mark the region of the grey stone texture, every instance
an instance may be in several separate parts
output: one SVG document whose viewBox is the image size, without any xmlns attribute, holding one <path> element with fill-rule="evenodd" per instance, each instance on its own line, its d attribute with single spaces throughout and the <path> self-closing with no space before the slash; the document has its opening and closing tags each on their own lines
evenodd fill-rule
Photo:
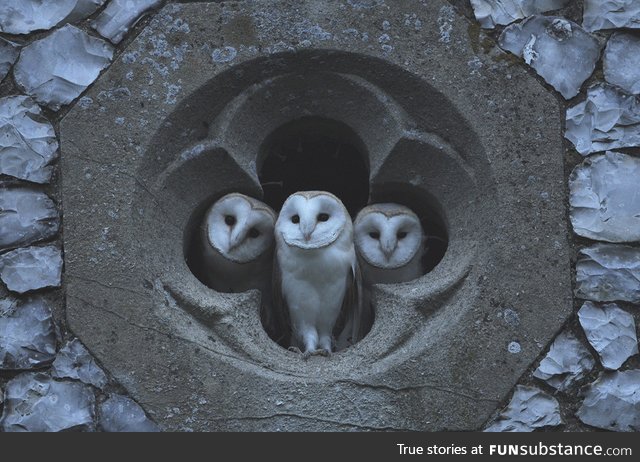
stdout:
<svg viewBox="0 0 640 462">
<path fill-rule="evenodd" d="M 64 182 L 67 315 L 70 328 L 139 404 L 167 430 L 471 430 L 480 428 L 571 313 L 569 257 L 566 228 L 560 108 L 556 99 L 523 68 L 510 66 L 501 51 L 485 52 L 468 33 L 470 25 L 441 0 L 360 3 L 358 2 L 263 1 L 167 5 L 116 60 L 61 123 L 61 168 Z M 280 125 L 311 114 L 340 121 L 354 129 L 368 156 L 373 200 L 404 193 L 438 205 L 447 220 L 450 246 L 443 260 L 432 272 L 407 284 L 378 286 L 373 293 L 376 321 L 365 340 L 329 358 L 312 357 L 307 361 L 270 341 L 259 323 L 259 293 L 220 294 L 201 284 L 185 263 L 184 246 L 194 217 L 217 197 L 234 190 L 259 197 L 260 144 Z M 519 324 L 506 324 L 498 317 L 507 305 L 518 312 Z M 520 347 L 516 354 L 506 350 L 515 341 Z"/>
</svg>

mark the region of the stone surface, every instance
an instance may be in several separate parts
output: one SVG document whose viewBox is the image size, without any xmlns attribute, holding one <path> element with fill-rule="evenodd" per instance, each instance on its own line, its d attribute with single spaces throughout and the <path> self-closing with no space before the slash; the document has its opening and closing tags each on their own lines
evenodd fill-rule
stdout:
<svg viewBox="0 0 640 462">
<path fill-rule="evenodd" d="M 607 84 L 599 84 L 588 88 L 586 100 L 568 109 L 566 116 L 566 130 L 565 137 L 573 143 L 580 154 L 585 155 L 595 152 L 624 147 L 633 147 L 640 146 L 640 98 L 625 94 L 615 87 Z"/>
<path fill-rule="evenodd" d="M 0 423 L 0 430 L 7 432 L 55 432 L 73 430 L 86 430 L 90 431 L 95 428 L 94 419 L 95 398 L 90 388 L 78 382 L 59 382 L 42 373 L 23 373 L 10 381 L 6 387 L 4 409 Z"/>
<path fill-rule="evenodd" d="M 62 23 L 78 21 L 87 17 L 98 9 L 106 0 L 5 0 L 0 3 L 0 32 L 15 34 L 27 34 L 36 30 L 50 29 Z"/>
<path fill-rule="evenodd" d="M 610 151 L 603 155 L 590 156 L 581 164 L 575 167 L 569 178 L 570 200 L 570 217 L 574 232 L 581 236 L 597 240 L 613 242 L 629 242 L 640 241 L 640 173 L 640 158 Z"/>
<path fill-rule="evenodd" d="M 160 430 L 156 424 L 149 420 L 144 411 L 137 403 L 129 398 L 118 394 L 112 394 L 107 400 L 100 404 L 99 409 L 99 424 L 103 431 L 110 432 L 158 432 Z"/>
<path fill-rule="evenodd" d="M 583 11 L 583 27 L 589 31 L 594 31 L 604 29 L 627 28 L 640 28 L 640 4 L 635 0 L 585 0 Z"/>
<path fill-rule="evenodd" d="M 93 23 L 93 27 L 104 37 L 108 39 L 115 44 L 119 43 L 132 26 L 136 23 L 145 12 L 161 4 L 163 0 L 111 0 L 106 8 Z"/>
<path fill-rule="evenodd" d="M 0 300 L 0 369 L 19 370 L 31 369 L 44 366 L 54 360 L 56 353 L 56 335 L 51 311 L 48 305 L 43 299 L 34 297 L 19 301 L 8 296 Z"/>
<path fill-rule="evenodd" d="M 22 293 L 43 288 L 60 286 L 63 261 L 61 252 L 56 246 L 47 246 L 43 247 L 32 247 L 20 248 L 0 255 L 0 277 L 10 291 Z"/>
<path fill-rule="evenodd" d="M 618 32 L 612 35 L 608 41 L 604 52 L 603 61 L 604 72 L 606 81 L 614 85 L 621 87 L 624 91 L 634 94 L 640 94 L 640 37 L 629 33 Z"/>
<path fill-rule="evenodd" d="M 556 399 L 536 387 L 529 387 L 517 385 L 513 396 L 507 408 L 501 412 L 497 419 L 484 430 L 486 432 L 531 432 L 537 429 L 545 427 L 553 427 L 562 424 L 559 405 Z"/>
<path fill-rule="evenodd" d="M 51 375 L 56 378 L 67 378 L 79 380 L 84 383 L 102 389 L 106 385 L 108 380 L 106 375 L 98 365 L 85 347 L 81 344 L 79 340 L 75 339 L 66 344 L 58 353 L 51 370 Z"/>
<path fill-rule="evenodd" d="M 366 4 L 341 0 L 318 9 L 315 1 L 218 2 L 170 4 L 157 14 L 61 122 L 65 266 L 68 325 L 109 374 L 166 430 L 445 430 L 479 429 L 572 312 L 560 111 L 556 98 L 523 68 L 510 66 L 502 53 L 484 54 L 468 36 L 469 24 L 444 1 L 403 1 L 391 8 L 381 2 Z M 259 322 L 257 293 L 219 294 L 205 286 L 192 274 L 185 260 L 185 237 L 208 203 L 229 190 L 261 197 L 259 151 L 272 132 L 302 117 L 313 126 L 326 118 L 340 125 L 367 158 L 369 186 L 374 201 L 405 197 L 412 209 L 445 209 L 449 245 L 444 259 L 427 275 L 403 285 L 380 286 L 373 292 L 377 322 L 364 341 L 331 357 L 305 360 L 270 341 Z M 519 325 L 507 325 L 495 315 L 495 303 L 511 307 L 519 315 Z M 518 342 L 519 353 L 507 354 L 511 342 Z"/>
<path fill-rule="evenodd" d="M 42 240 L 51 238 L 57 234 L 60 221 L 59 215 L 54 203 L 47 195 L 41 192 L 24 188 L 14 188 L 8 189 L 0 188 L 0 249 L 4 249 L 27 245 Z"/>
<path fill-rule="evenodd" d="M 19 53 L 19 47 L 16 43 L 0 38 L 0 82 L 4 79 L 9 72 L 12 66 L 18 57 Z"/>
<path fill-rule="evenodd" d="M 74 100 L 97 78 L 99 74 L 110 62 L 113 55 L 113 49 L 109 44 L 100 39 L 93 37 L 73 26 L 67 25 L 53 32 L 42 39 L 35 41 L 23 48 L 14 69 L 14 76 L 16 81 L 24 90 L 28 94 L 34 97 L 40 103 L 56 110 Z"/>
<path fill-rule="evenodd" d="M 567 5 L 570 0 L 471 0 L 471 4 L 476 18 L 482 27 L 491 29 L 498 25 L 506 25 L 523 18 L 536 14 L 548 11 L 559 9 Z"/>
<path fill-rule="evenodd" d="M 622 372 L 604 372 L 589 388 L 582 405 L 576 414 L 584 423 L 598 428 L 615 431 L 640 431 L 640 370 L 629 370 Z"/>
<path fill-rule="evenodd" d="M 600 55 L 600 46 L 598 41 L 584 30 L 577 24 L 561 17 L 537 15 L 528 18 L 520 23 L 509 26 L 503 31 L 499 39 L 500 47 L 522 58 L 529 65 L 548 83 L 561 93 L 565 99 L 569 99 L 577 95 L 582 84 L 593 72 Z"/>
<path fill-rule="evenodd" d="M 52 173 L 51 161 L 56 157 L 58 144 L 54 128 L 42 114 L 40 107 L 31 98 L 24 96 L 11 96 L 0 99 L 0 173 L 37 183 L 48 183 Z"/>
<path fill-rule="evenodd" d="M 607 369 L 619 369 L 629 357 L 638 353 L 638 342 L 636 334 L 636 328 L 633 316 L 629 313 L 621 309 L 616 304 L 607 304 L 600 307 L 590 302 L 586 302 L 578 312 L 580 322 L 590 343 L 600 356 L 601 363 Z"/>
<path fill-rule="evenodd" d="M 595 364 L 595 361 L 587 348 L 570 331 L 564 331 L 556 338 L 551 346 L 549 351 L 536 370 L 534 371 L 533 376 L 545 381 L 551 386 L 561 391 L 566 391 L 590 372 Z"/>
<path fill-rule="evenodd" d="M 580 250 L 576 266 L 576 296 L 583 299 L 603 302 L 610 301 L 626 301 L 634 303 L 640 303 L 640 250 L 633 247 L 611 244 L 599 244 Z"/>
</svg>

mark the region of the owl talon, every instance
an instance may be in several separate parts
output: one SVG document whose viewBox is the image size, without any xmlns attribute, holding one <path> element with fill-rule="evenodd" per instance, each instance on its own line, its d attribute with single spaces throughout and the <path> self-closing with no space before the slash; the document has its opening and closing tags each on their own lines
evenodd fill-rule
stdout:
<svg viewBox="0 0 640 462">
<path fill-rule="evenodd" d="M 293 353 L 303 354 L 301 350 L 298 347 L 294 346 L 290 346 L 289 348 L 288 346 L 288 351 L 295 352 Z"/>
</svg>

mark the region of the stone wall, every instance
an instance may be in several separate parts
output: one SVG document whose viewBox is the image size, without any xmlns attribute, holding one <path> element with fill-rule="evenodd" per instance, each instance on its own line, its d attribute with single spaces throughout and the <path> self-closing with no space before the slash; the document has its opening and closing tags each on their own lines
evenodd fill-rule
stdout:
<svg viewBox="0 0 640 462">
<path fill-rule="evenodd" d="M 625 14 L 614 18 L 615 24 L 599 20 L 604 14 L 591 8 L 593 1 L 557 2 L 559 10 L 543 13 L 553 18 L 528 19 L 524 33 L 510 23 L 540 12 L 530 11 L 504 18 L 494 15 L 494 29 L 487 7 L 500 2 L 507 9 L 523 2 L 450 0 L 453 7 L 468 18 L 467 32 L 477 46 L 477 53 L 508 60 L 503 72 L 524 67 L 552 92 L 567 113 L 565 150 L 566 198 L 570 206 L 571 236 L 575 274 L 574 314 L 543 355 L 531 364 L 520 364 L 521 344 L 532 339 L 514 337 L 503 351 L 519 367 L 528 368 L 508 400 L 500 405 L 485 427 L 491 431 L 529 431 L 544 427 L 559 431 L 588 431 L 598 428 L 623 432 L 640 428 L 637 399 L 640 370 L 637 339 L 640 296 L 640 252 L 637 246 L 640 218 L 640 190 L 636 180 L 640 169 L 640 79 L 633 71 L 640 68 L 640 36 L 630 28 Z M 146 8 L 132 8 L 128 1 L 72 0 L 64 2 L 44 2 L 41 10 L 24 12 L 42 20 L 33 31 L 21 17 L 0 10 L 0 124 L 4 133 L 0 145 L 0 209 L 0 276 L 3 282 L 0 310 L 0 387 L 4 392 L 2 430 L 152 430 L 157 428 L 117 382 L 108 376 L 68 328 L 65 307 L 62 236 L 64 232 L 64 206 L 61 202 L 61 178 L 57 156 L 58 124 L 74 105 L 85 106 L 119 98 L 117 94 L 101 93 L 94 102 L 84 91 L 118 58 L 164 3 L 159 1 L 139 2 Z M 522 315 L 516 306 L 495 306 L 494 320 L 517 332 Z M 444 37 L 451 32 L 455 11 L 442 11 L 438 20 Z M 47 405 L 46 396 L 57 394 L 60 406 Z M 499 46 L 523 56 L 504 58 Z M 26 403 L 32 413 L 27 416 L 15 410 Z M 628 1 L 628 17 L 640 16 Z M 471 72 L 483 62 L 468 62 Z M 64 411 L 62 404 L 69 403 L 74 412 Z M 189 28 L 176 22 L 170 27 Z M 162 42 L 156 48 L 162 56 Z"/>
</svg>

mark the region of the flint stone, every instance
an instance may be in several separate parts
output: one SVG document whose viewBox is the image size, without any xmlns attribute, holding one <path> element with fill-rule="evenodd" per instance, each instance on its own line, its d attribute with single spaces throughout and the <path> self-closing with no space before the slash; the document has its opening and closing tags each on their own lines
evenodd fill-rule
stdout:
<svg viewBox="0 0 640 462">
<path fill-rule="evenodd" d="M 44 193 L 28 189 L 8 189 L 0 188 L 0 249 L 4 249 L 27 245 L 56 236 L 58 231 L 60 218 L 55 205 L 51 199 Z"/>
<path fill-rule="evenodd" d="M 59 382 L 42 373 L 23 373 L 10 381 L 6 387 L 4 409 L 0 423 L 0 430 L 7 432 L 56 432 L 74 430 L 90 431 L 95 429 L 94 416 L 95 398 L 90 388 L 78 382 Z"/>
<path fill-rule="evenodd" d="M 484 430 L 486 432 L 531 432 L 537 429 L 547 427 L 554 427 L 562 424 L 559 404 L 556 399 L 536 387 L 530 387 L 517 385 L 513 396 L 507 408 L 499 415 L 497 419 Z"/>
<path fill-rule="evenodd" d="M 511 25 L 504 30 L 499 39 L 500 47 L 522 58 L 548 83 L 561 93 L 565 99 L 569 99 L 577 95 L 582 84 L 593 72 L 600 55 L 600 46 L 597 40 L 581 28 L 578 24 L 560 17 L 537 15 L 528 18 L 520 23 Z"/>
<path fill-rule="evenodd" d="M 599 428 L 614 431 L 636 432 L 640 430 L 640 370 L 630 370 L 622 372 L 604 372 L 589 388 L 583 403 L 581 407 L 576 414 L 583 423 Z"/>
<path fill-rule="evenodd" d="M 106 385 L 108 380 L 105 373 L 97 364 L 86 348 L 81 344 L 79 340 L 75 339 L 66 344 L 58 353 L 51 370 L 52 376 L 56 378 L 67 378 L 79 380 L 86 384 L 92 385 L 101 389 Z"/>
<path fill-rule="evenodd" d="M 590 32 L 603 29 L 632 28 L 640 28 L 640 4 L 635 0 L 585 0 L 583 10 L 583 27 Z"/>
<path fill-rule="evenodd" d="M 595 361 L 587 348 L 574 335 L 567 331 L 564 331 L 556 338 L 551 346 L 549 351 L 536 370 L 534 371 L 533 376 L 545 381 L 551 386 L 561 391 L 566 391 L 585 376 L 595 366 Z"/>
<path fill-rule="evenodd" d="M 497 24 L 502 25 L 506 25 L 518 20 L 532 15 L 562 8 L 569 3 L 570 0 L 471 0 L 471 4 L 474 10 L 474 15 L 483 28 L 493 29 Z"/>
<path fill-rule="evenodd" d="M 36 183 L 48 183 L 51 177 L 52 169 L 49 165 L 56 155 L 58 147 L 58 143 L 53 126 L 42 114 L 40 107 L 30 98 L 26 96 L 10 96 L 0 99 L 0 173 Z"/>
<path fill-rule="evenodd" d="M 95 29 L 103 36 L 115 44 L 118 44 L 129 30 L 140 18 L 144 13 L 162 3 L 163 0 L 111 0 L 107 7 L 92 24 Z"/>
<path fill-rule="evenodd" d="M 10 291 L 21 293 L 49 287 L 59 287 L 61 283 L 61 277 L 63 261 L 61 251 L 53 245 L 43 247 L 32 247 L 20 248 L 0 255 L 0 277 Z"/>
<path fill-rule="evenodd" d="M 51 310 L 46 301 L 35 297 L 19 301 L 12 298 L 5 298 L 0 301 L 0 369 L 11 370 L 22 370 L 33 369 L 51 363 L 56 355 L 56 335 Z"/>
<path fill-rule="evenodd" d="M 633 247 L 611 244 L 598 244 L 591 247 L 580 250 L 576 266 L 576 296 L 580 298 L 599 302 L 616 301 L 626 301 L 634 303 L 640 303 L 640 250 Z"/>
<path fill-rule="evenodd" d="M 166 430 L 479 430 L 572 312 L 570 258 L 568 250 L 560 107 L 555 96 L 525 70 L 475 51 L 466 22 L 444 0 L 390 2 L 326 2 L 320 11 L 317 1 L 270 0 L 258 2 L 168 3 L 84 95 L 95 104 L 73 107 L 61 122 L 61 167 L 65 213 L 65 279 L 69 327 L 113 378 Z M 449 226 L 447 255 L 429 274 L 405 284 L 380 286 L 373 291 L 377 322 L 364 340 L 328 358 L 312 357 L 307 361 L 270 340 L 259 322 L 259 293 L 221 294 L 205 286 L 192 274 L 185 260 L 185 240 L 199 211 L 224 192 L 235 191 L 262 198 L 257 155 L 268 136 L 285 124 L 311 115 L 344 123 L 364 147 L 372 197 L 387 198 L 395 187 L 417 194 L 417 206 L 432 196 L 445 212 Z M 496 317 L 494 299 L 520 313 L 517 330 Z M 521 347 L 518 355 L 507 355 L 507 346 L 516 337 Z M 126 85 L 128 91 L 116 98 L 112 90 Z M 388 38 L 379 28 L 387 20 Z"/>
<path fill-rule="evenodd" d="M 40 103 L 48 106 L 54 110 L 59 110 L 61 106 L 68 104 L 80 95 L 98 76 L 101 71 L 110 64 L 113 54 L 113 49 L 107 42 L 89 35 L 83 31 L 71 25 L 66 25 L 42 39 L 35 41 L 23 48 L 14 69 L 15 80 L 24 90 L 28 94 L 34 97 Z"/>
<path fill-rule="evenodd" d="M 612 84 L 620 87 L 627 92 L 636 95 L 640 94 L 640 37 L 627 33 L 618 32 L 612 35 L 608 41 L 605 49 L 603 63 L 604 72 L 606 81 Z"/>
<path fill-rule="evenodd" d="M 27 34 L 37 30 L 47 30 L 66 22 L 74 22 L 85 18 L 94 12 L 106 0 L 6 0 L 0 3 L 0 32 L 15 34 Z"/>
<path fill-rule="evenodd" d="M 566 115 L 566 130 L 565 137 L 575 145 L 577 151 L 583 155 L 615 148 L 640 146 L 640 96 L 627 95 L 616 87 L 605 84 L 599 84 L 588 88 L 586 100 L 568 109 Z"/>
<path fill-rule="evenodd" d="M 4 79 L 9 72 L 12 66 L 18 57 L 19 53 L 19 46 L 13 42 L 0 38 L 0 82 Z"/>
<path fill-rule="evenodd" d="M 156 432 L 160 431 L 157 425 L 150 420 L 146 415 L 144 411 L 139 405 L 129 398 L 118 394 L 113 394 L 104 402 L 99 405 L 99 426 L 106 432 Z"/>
<path fill-rule="evenodd" d="M 616 152 L 610 151 L 605 154 L 590 156 L 581 164 L 575 167 L 569 178 L 570 198 L 570 217 L 575 234 L 595 240 L 614 242 L 629 242 L 640 241 L 640 173 L 640 158 Z"/>
<path fill-rule="evenodd" d="M 602 365 L 607 369 L 619 369 L 628 358 L 638 353 L 638 342 L 636 334 L 636 328 L 633 316 L 629 313 L 621 309 L 615 304 L 605 304 L 601 308 L 590 302 L 586 302 L 578 313 L 580 322 L 590 343 L 600 356 Z"/>
</svg>

